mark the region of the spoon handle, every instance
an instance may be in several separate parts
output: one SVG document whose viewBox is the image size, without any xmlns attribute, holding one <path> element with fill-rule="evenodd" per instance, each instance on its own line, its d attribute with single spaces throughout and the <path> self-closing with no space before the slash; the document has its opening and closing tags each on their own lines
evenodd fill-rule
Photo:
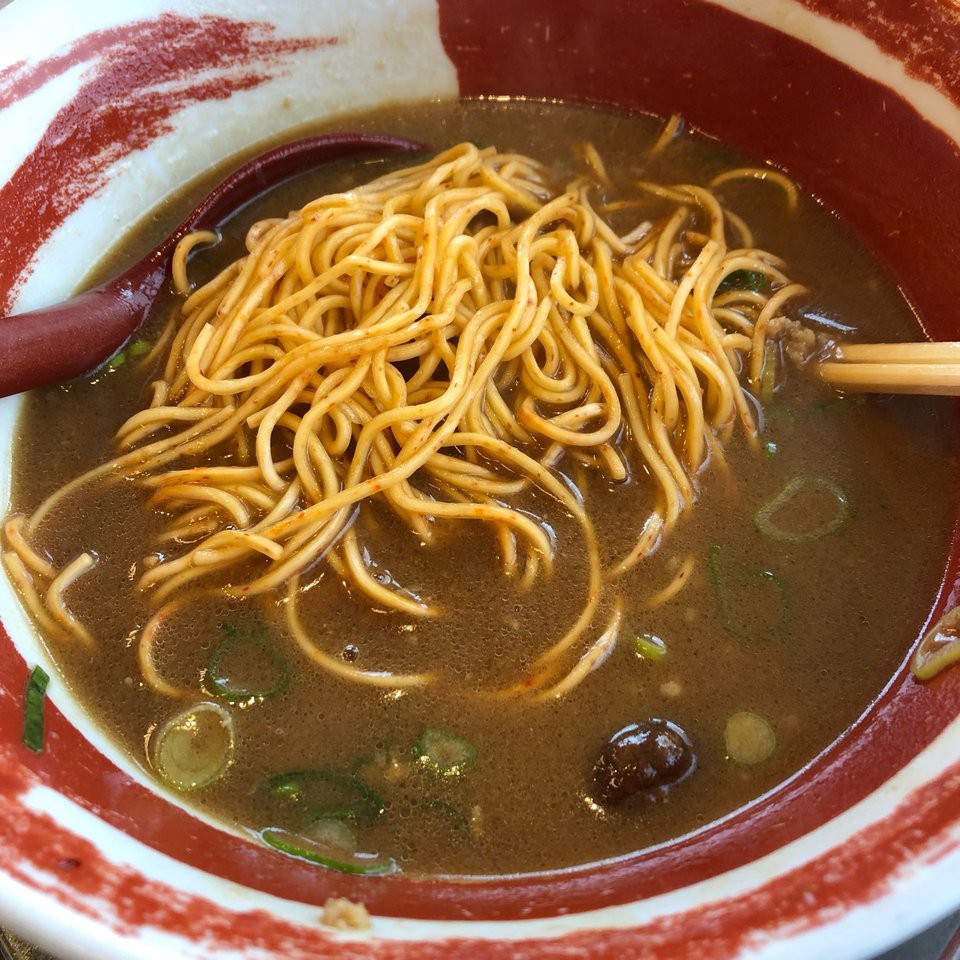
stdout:
<svg viewBox="0 0 960 960">
<path fill-rule="evenodd" d="M 88 373 L 113 354 L 142 323 L 167 279 L 172 251 L 185 234 L 197 229 L 215 227 L 232 213 L 271 186 L 322 163 L 366 153 L 425 150 L 423 145 L 403 138 L 360 133 L 339 133 L 310 137 L 284 144 L 256 157 L 239 167 L 214 189 L 162 243 L 118 277 L 59 304 L 12 316 L 0 317 L 0 398 Z"/>
</svg>

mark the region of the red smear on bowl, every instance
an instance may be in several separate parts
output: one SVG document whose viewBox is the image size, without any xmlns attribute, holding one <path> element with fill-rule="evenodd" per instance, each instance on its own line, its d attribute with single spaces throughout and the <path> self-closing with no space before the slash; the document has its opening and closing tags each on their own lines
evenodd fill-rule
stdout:
<svg viewBox="0 0 960 960">
<path fill-rule="evenodd" d="M 111 166 L 173 129 L 172 116 L 186 106 L 208 100 L 225 100 L 238 91 L 253 89 L 282 72 L 285 59 L 298 52 L 338 44 L 339 37 L 277 38 L 271 24 L 238 21 L 216 16 L 188 17 L 168 13 L 152 20 L 142 20 L 89 34 L 55 56 L 34 64 L 22 61 L 0 72 L 0 109 L 38 90 L 42 85 L 81 64 L 89 63 L 74 97 L 57 112 L 39 143 L 0 190 L 0 221 L 5 225 L 0 240 L 0 309 L 9 308 L 37 249 L 65 219 L 108 182 Z"/>
</svg>

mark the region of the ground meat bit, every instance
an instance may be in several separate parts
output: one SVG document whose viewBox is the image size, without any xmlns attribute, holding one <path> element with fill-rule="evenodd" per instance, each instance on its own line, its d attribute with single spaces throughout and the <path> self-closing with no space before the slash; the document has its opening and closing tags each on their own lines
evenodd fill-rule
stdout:
<svg viewBox="0 0 960 960">
<path fill-rule="evenodd" d="M 766 333 L 769 339 L 780 339 L 785 357 L 797 366 L 804 364 L 810 357 L 824 349 L 830 341 L 799 321 L 783 316 L 777 316 L 770 319 L 766 327 Z"/>
<path fill-rule="evenodd" d="M 366 907 L 362 904 L 355 903 L 345 898 L 338 898 L 330 897 L 324 904 L 321 921 L 324 925 L 344 930 L 365 930 L 371 927 L 371 919 Z"/>
</svg>

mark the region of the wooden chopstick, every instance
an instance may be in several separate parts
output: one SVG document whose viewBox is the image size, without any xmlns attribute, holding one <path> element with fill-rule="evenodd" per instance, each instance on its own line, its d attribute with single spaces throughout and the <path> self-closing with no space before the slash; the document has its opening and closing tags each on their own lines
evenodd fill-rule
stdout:
<svg viewBox="0 0 960 960">
<path fill-rule="evenodd" d="M 960 363 L 960 342 L 945 342 L 842 344 L 837 347 L 836 358 L 845 362 L 918 363 Z"/>
<path fill-rule="evenodd" d="M 838 347 L 832 359 L 818 363 L 818 373 L 823 380 L 845 391 L 941 395 L 960 395 L 960 342 L 927 342 L 921 343 L 867 344 L 844 344 Z"/>
</svg>

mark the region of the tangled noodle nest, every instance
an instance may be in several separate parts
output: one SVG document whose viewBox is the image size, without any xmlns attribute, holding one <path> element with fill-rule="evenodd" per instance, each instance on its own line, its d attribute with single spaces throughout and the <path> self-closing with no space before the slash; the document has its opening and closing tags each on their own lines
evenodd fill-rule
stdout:
<svg viewBox="0 0 960 960">
<path fill-rule="evenodd" d="M 426 544 L 442 521 L 482 521 L 496 534 L 504 573 L 526 588 L 550 569 L 556 547 L 544 525 L 510 503 L 533 485 L 551 496 L 578 522 L 589 556 L 588 589 L 578 619 L 536 659 L 532 673 L 513 689 L 544 699 L 563 695 L 599 664 L 616 640 L 622 608 L 563 676 L 560 671 L 595 621 L 603 587 L 651 552 L 696 499 L 695 476 L 709 459 L 722 464 L 722 446 L 737 425 L 755 442 L 756 424 L 741 378 L 756 387 L 786 301 L 806 291 L 786 278 L 781 259 L 755 247 L 747 224 L 724 208 L 712 190 L 731 178 L 761 176 L 782 184 L 789 204 L 797 204 L 794 185 L 776 172 L 746 168 L 728 172 L 705 186 L 638 184 L 640 196 L 656 195 L 674 206 L 671 214 L 618 236 L 603 215 L 638 203 L 595 200 L 608 177 L 593 147 L 582 146 L 592 175 L 575 179 L 557 194 L 547 169 L 532 158 L 462 143 L 428 161 L 342 193 L 320 197 L 282 219 L 261 220 L 246 233 L 247 254 L 189 295 L 143 364 L 157 370 L 150 404 L 120 427 L 118 456 L 56 492 L 31 516 L 6 521 L 4 564 L 43 629 L 52 636 L 94 640 L 64 604 L 64 591 L 96 563 L 86 552 L 61 569 L 30 545 L 31 536 L 77 486 L 96 477 L 135 477 L 170 519 L 160 553 L 147 558 L 140 581 L 156 611 L 139 638 L 143 674 L 161 693 L 182 694 L 158 674 L 152 657 L 156 634 L 163 622 L 205 590 L 242 598 L 285 590 L 288 624 L 308 656 L 348 679 L 396 689 L 428 683 L 430 675 L 361 671 L 313 643 L 296 614 L 301 575 L 323 560 L 377 606 L 417 617 L 437 616 L 436 605 L 379 576 L 353 520 L 376 497 Z M 645 469 L 657 490 L 650 514 L 638 526 L 636 547 L 609 570 L 602 571 L 592 522 L 578 492 L 558 469 L 572 458 L 597 466 L 612 479 L 624 479 L 631 463 Z M 182 240 L 174 259 L 174 282 L 188 293 L 185 264 L 191 248 L 216 236 L 198 232 Z M 743 269 L 767 276 L 765 290 L 719 289 L 726 277 Z M 657 600 L 676 594 L 690 571 L 690 560 Z"/>
</svg>

